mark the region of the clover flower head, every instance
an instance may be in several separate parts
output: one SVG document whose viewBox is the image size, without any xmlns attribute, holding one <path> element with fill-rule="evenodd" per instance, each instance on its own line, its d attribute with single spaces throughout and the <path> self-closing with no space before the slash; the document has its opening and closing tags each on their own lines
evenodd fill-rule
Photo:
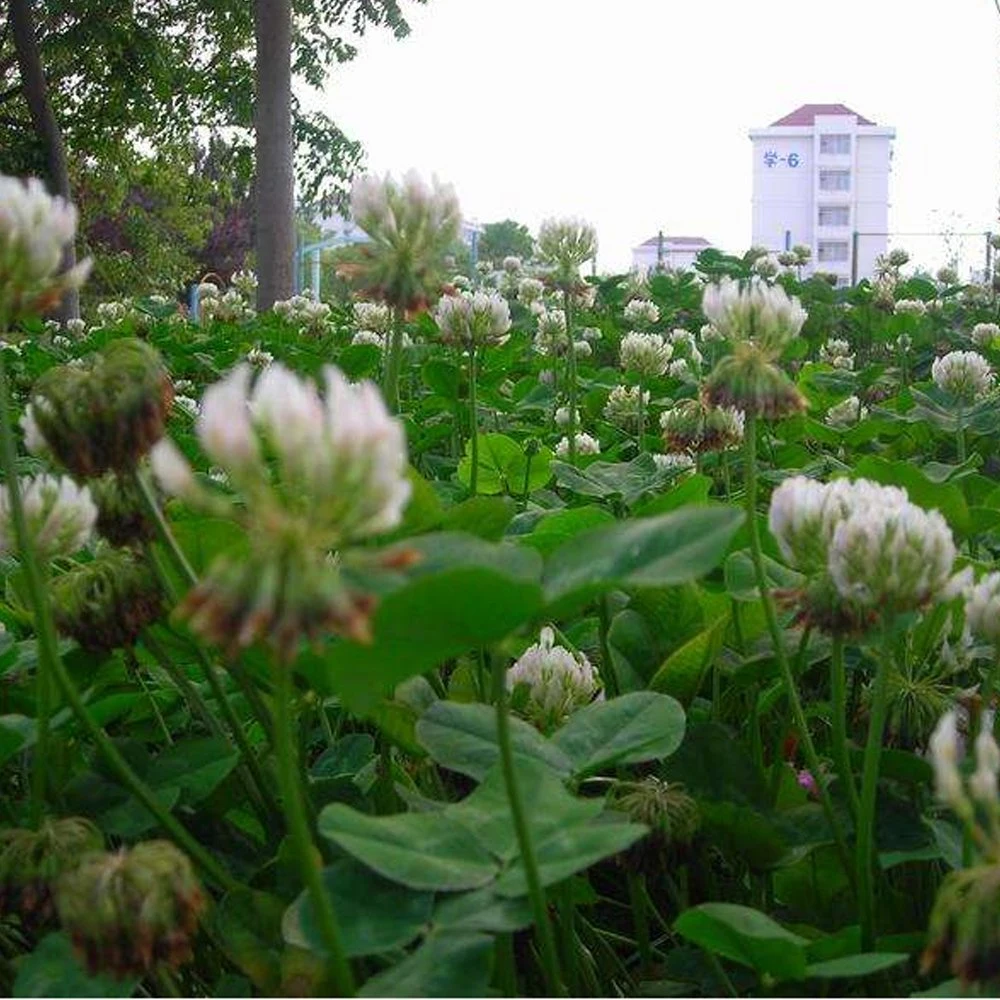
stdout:
<svg viewBox="0 0 1000 1000">
<path fill-rule="evenodd" d="M 596 230 L 589 224 L 577 218 L 546 219 L 541 225 L 538 238 L 538 250 L 540 258 L 553 269 L 553 276 L 556 282 L 564 286 L 574 286 L 579 283 L 579 268 L 585 262 L 595 257 L 597 250 Z"/>
<path fill-rule="evenodd" d="M 671 453 L 654 453 L 652 457 L 657 469 L 662 472 L 678 471 L 683 472 L 693 469 L 695 465 L 694 459 L 687 452 L 673 452 Z"/>
<path fill-rule="evenodd" d="M 640 413 L 640 406 L 648 406 L 650 395 L 648 391 L 642 391 L 639 386 L 628 387 L 620 385 L 613 388 L 604 407 L 604 415 L 608 421 L 621 427 L 627 427 L 636 423 Z"/>
<path fill-rule="evenodd" d="M 970 334 L 970 338 L 974 344 L 979 347 L 984 348 L 988 347 L 995 343 L 1000 337 L 1000 325 L 993 323 L 987 323 L 984 322 L 975 324 Z"/>
<path fill-rule="evenodd" d="M 631 331 L 622 338 L 620 346 L 621 367 L 628 372 L 633 372 L 645 377 L 662 376 L 666 371 L 673 352 L 673 346 L 659 334 Z"/>
<path fill-rule="evenodd" d="M 844 429 L 854 426 L 866 418 L 869 412 L 867 408 L 862 405 L 858 396 L 852 395 L 831 407 L 828 411 L 826 417 L 826 423 L 833 428 Z"/>
<path fill-rule="evenodd" d="M 575 437 L 577 455 L 596 455 L 600 453 L 600 445 L 598 440 L 585 432 L 578 432 Z M 556 457 L 567 458 L 570 450 L 568 437 L 563 436 L 557 444 L 555 450 Z"/>
<path fill-rule="evenodd" d="M 743 286 L 731 278 L 724 278 L 717 284 L 706 285 L 703 295 L 702 308 L 708 320 L 729 341 L 751 341 L 772 357 L 778 357 L 786 345 L 798 335 L 807 317 L 798 299 L 790 296 L 778 285 L 770 286 L 755 278 Z"/>
<path fill-rule="evenodd" d="M 378 302 L 357 301 L 353 305 L 353 312 L 355 323 L 359 330 L 370 331 L 384 336 L 390 332 L 392 327 L 392 313 L 390 308 L 386 303 Z"/>
<path fill-rule="evenodd" d="M 544 293 L 544 286 L 543 282 L 535 278 L 525 277 L 518 282 L 517 289 L 517 297 L 519 301 L 526 305 L 530 305 L 540 299 Z"/>
<path fill-rule="evenodd" d="M 819 352 L 820 361 L 842 370 L 853 370 L 855 357 L 851 351 L 849 342 L 839 338 L 831 338 L 821 345 Z"/>
<path fill-rule="evenodd" d="M 894 311 L 897 314 L 920 316 L 926 315 L 927 310 L 927 306 L 924 301 L 916 299 L 901 299 L 895 302 Z"/>
<path fill-rule="evenodd" d="M 539 353 L 551 356 L 557 356 L 563 353 L 569 346 L 565 313 L 561 308 L 541 311 L 537 317 L 537 330 L 533 343 L 534 350 Z"/>
<path fill-rule="evenodd" d="M 624 320 L 631 325 L 645 325 L 650 326 L 658 322 L 660 317 L 659 307 L 652 301 L 640 298 L 636 298 L 629 301 L 624 308 Z"/>
<path fill-rule="evenodd" d="M 932 379 L 941 390 L 965 402 L 972 402 L 985 396 L 993 389 L 995 382 L 995 375 L 988 361 L 981 355 L 973 351 L 953 351 L 933 361 L 931 372 Z"/>
<path fill-rule="evenodd" d="M 79 487 L 70 477 L 62 476 L 41 475 L 34 477 L 22 477 L 18 484 L 29 536 L 34 546 L 44 560 L 75 554 L 89 542 L 98 514 L 88 486 Z M 11 554 L 17 552 L 17 542 L 13 522 L 10 492 L 5 487 L 0 490 L 0 553 Z"/>
<path fill-rule="evenodd" d="M 556 409 L 554 417 L 556 425 L 561 428 L 568 427 L 571 421 L 571 416 L 569 407 L 565 406 L 561 406 Z M 580 415 L 577 409 L 575 416 L 575 422 L 578 426 L 580 422 Z"/>
<path fill-rule="evenodd" d="M 1000 641 L 1000 572 L 991 572 L 977 582 L 970 585 L 965 593 L 965 616 L 966 624 L 973 633 L 993 643 Z"/>
<path fill-rule="evenodd" d="M 591 702 L 602 693 L 599 674 L 585 657 L 556 644 L 553 629 L 546 627 L 541 630 L 538 643 L 529 647 L 507 672 L 506 683 L 508 691 L 515 692 L 523 685 L 526 695 L 523 706 L 516 706 L 534 724 L 544 731 L 554 729 L 576 710 Z"/>
</svg>

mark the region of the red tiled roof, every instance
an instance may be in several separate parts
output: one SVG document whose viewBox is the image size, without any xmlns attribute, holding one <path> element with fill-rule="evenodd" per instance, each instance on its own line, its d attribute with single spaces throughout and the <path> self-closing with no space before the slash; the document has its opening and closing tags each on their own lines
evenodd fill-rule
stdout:
<svg viewBox="0 0 1000 1000">
<path fill-rule="evenodd" d="M 771 127 L 780 126 L 813 126 L 816 116 L 838 116 L 843 115 L 856 116 L 858 125 L 875 125 L 876 123 L 864 118 L 843 104 L 804 104 L 789 114 L 772 123 Z"/>
<path fill-rule="evenodd" d="M 708 246 L 712 245 L 708 241 L 701 237 L 679 236 L 669 236 L 665 235 L 662 237 L 664 245 L 671 244 L 677 245 Z M 640 246 L 657 246 L 660 241 L 659 234 L 643 242 Z"/>
</svg>

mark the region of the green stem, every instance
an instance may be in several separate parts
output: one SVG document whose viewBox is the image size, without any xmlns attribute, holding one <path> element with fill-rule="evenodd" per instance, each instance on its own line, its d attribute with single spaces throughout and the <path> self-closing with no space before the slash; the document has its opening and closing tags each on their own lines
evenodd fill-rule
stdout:
<svg viewBox="0 0 1000 1000">
<path fill-rule="evenodd" d="M 644 976 L 648 974 L 652 966 L 652 957 L 650 941 L 649 924 L 645 895 L 643 889 L 644 881 L 643 876 L 628 868 L 627 873 L 627 883 L 630 905 L 640 960 L 640 974 Z"/>
<path fill-rule="evenodd" d="M 599 628 L 599 644 L 601 656 L 600 672 L 607 697 L 615 697 L 619 693 L 618 684 L 609 637 L 611 623 L 610 606 L 608 596 L 605 594 L 598 598 Z"/>
<path fill-rule="evenodd" d="M 153 520 L 159 539 L 169 553 L 172 560 L 186 582 L 193 586 L 198 582 L 198 577 L 169 527 L 151 484 L 146 476 L 137 469 L 133 474 L 133 478 L 140 492 L 146 511 Z"/>
<path fill-rule="evenodd" d="M 44 812 L 48 769 L 49 723 L 52 705 L 52 680 L 59 657 L 58 642 L 50 605 L 47 595 L 45 568 L 39 560 L 28 528 L 16 467 L 17 446 L 14 434 L 9 385 L 5 363 L 0 357 L 0 463 L 6 483 L 18 554 L 34 619 L 38 656 L 36 672 L 36 719 L 37 733 L 31 787 L 31 818 L 37 828 Z M 0 333 L 7 325 L 0 321 Z"/>
<path fill-rule="evenodd" d="M 211 710 L 198 690 L 181 669 L 175 666 L 160 643 L 147 629 L 141 636 L 143 644 L 177 688 L 210 733 L 219 738 L 226 738 L 225 729 Z"/>
<path fill-rule="evenodd" d="M 646 411 L 644 403 L 642 382 L 640 380 L 637 387 L 638 391 L 638 419 L 637 440 L 638 452 L 641 456 L 645 451 L 644 439 L 645 435 Z"/>
<path fill-rule="evenodd" d="M 755 415 L 747 415 L 744 440 L 745 470 L 745 498 L 751 554 L 767 626 L 771 638 L 775 656 L 786 690 L 794 721 L 808 766 L 815 779 L 821 805 L 834 836 L 838 853 L 849 882 L 853 885 L 855 872 L 850 859 L 845 838 L 835 814 L 828 790 L 823 782 L 819 759 L 811 735 L 785 648 L 784 640 L 766 577 L 756 508 L 757 490 L 757 419 Z"/>
<path fill-rule="evenodd" d="M 98 749 L 124 786 L 129 790 L 212 881 L 225 891 L 232 891 L 241 887 L 240 883 L 228 873 L 172 815 L 162 804 L 153 792 L 133 770 L 101 727 L 91 715 L 59 658 L 55 662 L 55 678 L 74 715 L 94 741 Z"/>
<path fill-rule="evenodd" d="M 572 333 L 571 314 L 571 294 L 568 286 L 563 292 L 564 311 L 566 327 L 566 335 L 568 348 L 567 367 L 569 418 L 568 430 L 569 454 L 569 463 L 575 467 L 577 455 L 577 384 L 576 355 Z"/>
<path fill-rule="evenodd" d="M 956 433 L 957 455 L 959 464 L 965 463 L 966 457 L 966 438 L 963 407 L 959 407 L 956 416 L 956 420 L 957 428 Z"/>
<path fill-rule="evenodd" d="M 541 882 L 525 811 L 518 787 L 510 731 L 508 701 L 506 687 L 506 670 L 503 658 L 493 657 L 492 670 L 497 732 L 503 775 L 515 833 L 525 874 L 548 992 L 552 996 L 564 996 L 563 982 L 545 895 Z"/>
<path fill-rule="evenodd" d="M 847 743 L 847 733 L 846 718 L 847 713 L 846 684 L 846 676 L 844 660 L 844 645 L 842 637 L 834 636 L 832 643 L 831 668 L 831 711 L 833 754 L 835 766 L 850 808 L 852 818 L 856 824 L 859 808 L 859 801 L 852 771 Z"/>
<path fill-rule="evenodd" d="M 322 872 L 310 830 L 300 785 L 293 720 L 293 689 L 290 663 L 277 664 L 278 689 L 276 693 L 275 736 L 279 780 L 288 832 L 300 872 L 312 902 L 314 913 L 326 953 L 331 978 L 339 996 L 352 996 L 355 991 L 353 975 L 343 945 L 334 907 L 323 883 Z"/>
<path fill-rule="evenodd" d="M 877 789 L 883 734 L 887 712 L 889 668 L 887 657 L 883 656 L 878 659 L 873 687 L 868 735 L 864 755 L 856 844 L 856 873 L 859 901 L 859 919 L 861 930 L 862 951 L 868 952 L 875 949 L 875 871 L 874 832 Z"/>
<path fill-rule="evenodd" d="M 174 745 L 174 740 L 169 728 L 166 724 L 155 698 L 146 683 L 142 675 L 142 667 L 135 655 L 134 649 L 130 648 L 127 652 L 128 660 L 135 680 L 149 704 L 151 712 L 165 741 L 169 745 Z"/>
<path fill-rule="evenodd" d="M 383 393 L 386 405 L 392 414 L 399 413 L 399 394 L 398 389 L 402 358 L 403 326 L 403 314 L 401 309 L 397 308 L 393 310 L 393 326 L 386 356 L 383 378 Z"/>
<path fill-rule="evenodd" d="M 476 347 L 473 343 L 469 349 L 469 395 L 471 446 L 471 459 L 472 465 L 470 479 L 470 491 L 473 497 L 477 495 L 479 455 L 477 398 L 476 387 L 477 374 L 476 365 Z"/>
<path fill-rule="evenodd" d="M 739 995 L 731 980 L 715 953 L 706 948 L 702 950 L 707 959 L 722 987 L 724 995 L 728 997 L 738 997 Z"/>
</svg>

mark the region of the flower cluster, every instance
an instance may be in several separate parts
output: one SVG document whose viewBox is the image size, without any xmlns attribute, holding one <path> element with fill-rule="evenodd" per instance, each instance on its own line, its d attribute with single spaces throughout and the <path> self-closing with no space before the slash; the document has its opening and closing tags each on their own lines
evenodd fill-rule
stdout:
<svg viewBox="0 0 1000 1000">
<path fill-rule="evenodd" d="M 202 296 L 200 300 L 200 314 L 203 320 L 210 322 L 214 321 L 228 323 L 234 323 L 251 318 L 255 315 L 254 309 L 248 304 L 240 290 L 234 287 L 221 294 L 215 293 Z M 203 288 L 217 289 L 214 284 L 205 284 Z"/>
<path fill-rule="evenodd" d="M 444 272 L 444 257 L 458 237 L 461 218 L 457 197 L 451 185 L 440 185 L 436 179 L 429 185 L 411 170 L 399 183 L 389 176 L 381 178 L 366 174 L 355 182 L 351 194 L 351 208 L 354 220 L 370 236 L 371 242 L 360 247 L 363 257 L 359 279 L 361 287 L 367 294 L 403 311 L 416 311 L 427 307 L 440 291 Z"/>
<path fill-rule="evenodd" d="M 745 416 L 742 411 L 728 407 L 708 408 L 700 400 L 688 400 L 679 402 L 661 414 L 660 423 L 666 446 L 675 451 L 703 453 L 737 447 L 743 440 L 745 425 Z"/>
<path fill-rule="evenodd" d="M 640 298 L 636 298 L 629 301 L 624 308 L 624 320 L 631 325 L 645 325 L 650 326 L 658 322 L 660 317 L 659 307 L 652 301 Z"/>
<path fill-rule="evenodd" d="M 927 306 L 925 302 L 921 300 L 911 299 L 900 299 L 894 303 L 894 312 L 897 314 L 919 316 L 924 316 L 927 310 Z"/>
<path fill-rule="evenodd" d="M 597 251 L 596 231 L 591 225 L 577 218 L 547 219 L 541 225 L 538 238 L 538 250 L 540 258 L 552 268 L 552 276 L 555 283 L 564 288 L 572 288 L 580 284 L 579 269 L 583 263 L 594 258 Z"/>
<path fill-rule="evenodd" d="M 544 286 L 543 282 L 535 278 L 527 277 L 522 279 L 518 282 L 517 289 L 517 297 L 520 302 L 527 306 L 540 300 L 544 293 Z"/>
<path fill-rule="evenodd" d="M 584 432 L 578 432 L 575 436 L 576 451 L 579 456 L 600 454 L 600 445 L 598 440 Z M 556 445 L 555 454 L 560 458 L 567 458 L 570 450 L 568 437 L 564 435 Z"/>
<path fill-rule="evenodd" d="M 663 472 L 683 472 L 693 469 L 695 464 L 694 459 L 685 452 L 674 452 L 670 453 L 654 453 L 652 457 L 658 471 Z"/>
<path fill-rule="evenodd" d="M 376 302 L 358 301 L 353 304 L 353 313 L 354 321 L 359 331 L 368 331 L 382 338 L 386 337 L 392 330 L 392 310 L 386 303 Z"/>
<path fill-rule="evenodd" d="M 18 482 L 28 534 L 40 556 L 45 559 L 71 555 L 82 548 L 88 543 L 97 519 L 97 510 L 87 486 L 79 487 L 70 477 L 42 475 L 35 477 L 22 477 Z M 3 489 L 0 493 L 0 554 L 9 554 L 17 551 L 17 545 L 9 490 Z"/>
<path fill-rule="evenodd" d="M 995 376 L 989 363 L 983 356 L 973 351 L 953 351 L 933 361 L 931 372 L 932 378 L 939 389 L 964 402 L 973 402 L 985 396 L 994 388 Z"/>
<path fill-rule="evenodd" d="M 602 693 L 599 675 L 586 657 L 556 644 L 553 629 L 546 627 L 541 630 L 538 643 L 529 647 L 508 671 L 506 677 L 506 688 L 513 693 L 513 707 L 544 732 L 554 730 L 575 710 L 591 702 Z"/>
<path fill-rule="evenodd" d="M 798 475 L 785 480 L 772 494 L 768 525 L 785 559 L 795 568 L 813 577 L 805 611 L 819 624 L 831 629 L 857 627 L 870 619 L 918 609 L 949 594 L 956 549 L 950 529 L 939 511 L 927 511 L 910 502 L 905 490 L 861 480 L 836 480 L 826 485 Z"/>
<path fill-rule="evenodd" d="M 541 311 L 537 318 L 537 330 L 533 342 L 534 350 L 539 353 L 553 357 L 561 355 L 567 348 L 569 344 L 565 313 L 561 308 Z"/>
<path fill-rule="evenodd" d="M 604 415 L 608 421 L 621 427 L 629 427 L 636 423 L 640 415 L 640 409 L 648 406 L 650 395 L 648 391 L 641 391 L 639 386 L 628 387 L 619 385 L 612 390 L 604 407 Z"/>
<path fill-rule="evenodd" d="M 826 417 L 826 423 L 830 426 L 837 429 L 844 429 L 854 426 L 867 417 L 869 412 L 856 395 L 852 395 L 831 407 L 828 411 Z"/>
<path fill-rule="evenodd" d="M 300 378 L 279 363 L 272 363 L 251 386 L 251 368 L 242 364 L 205 392 L 195 431 L 208 458 L 223 470 L 244 501 L 243 512 L 200 487 L 185 459 L 168 439 L 160 443 L 151 455 L 155 474 L 165 489 L 193 504 L 243 521 L 255 546 L 250 556 L 239 563 L 220 557 L 183 606 L 194 627 L 211 640 L 233 649 L 270 635 L 287 654 L 301 635 L 313 636 L 327 627 L 361 639 L 366 638 L 372 599 L 346 589 L 326 554 L 392 529 L 399 523 L 410 493 L 404 432 L 400 423 L 389 415 L 378 391 L 371 383 L 350 384 L 336 367 L 324 368 L 325 397 L 312 381 Z"/>
<path fill-rule="evenodd" d="M 478 291 L 474 293 L 464 292 L 457 295 L 445 296 L 439 301 L 435 316 L 443 341 L 468 347 L 489 344 L 503 344 L 507 339 L 511 324 L 508 302 L 501 296 L 493 292 Z"/>
<path fill-rule="evenodd" d="M 987 348 L 991 346 L 1000 339 L 1000 325 L 993 323 L 984 323 L 976 323 L 971 330 L 970 338 L 975 345 L 981 348 Z"/>
<path fill-rule="evenodd" d="M 620 346 L 621 367 L 627 372 L 632 372 L 643 377 L 654 377 L 663 375 L 666 371 L 673 352 L 673 346 L 659 334 L 631 331 L 622 338 Z"/>
<path fill-rule="evenodd" d="M 327 332 L 331 311 L 330 307 L 327 303 L 316 301 L 310 294 L 299 294 L 289 299 L 276 301 L 273 305 L 273 310 L 277 315 L 291 323 L 299 325 L 304 332 L 317 336 Z"/>
<path fill-rule="evenodd" d="M 831 338 L 821 345 L 819 352 L 819 360 L 835 368 L 843 370 L 853 370 L 855 357 L 847 340 L 836 338 Z"/>
<path fill-rule="evenodd" d="M 65 271 L 60 271 L 65 248 L 73 243 L 77 224 L 77 209 L 60 197 L 50 197 L 40 179 L 31 178 L 23 182 L 16 178 L 0 175 L 0 325 L 43 312 L 57 305 L 67 291 L 81 287 L 89 272 L 92 261 L 87 259 Z"/>
</svg>

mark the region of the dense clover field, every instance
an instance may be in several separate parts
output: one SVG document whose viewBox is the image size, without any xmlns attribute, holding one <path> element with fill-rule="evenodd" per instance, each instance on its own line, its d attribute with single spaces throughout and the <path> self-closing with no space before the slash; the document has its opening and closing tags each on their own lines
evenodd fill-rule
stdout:
<svg viewBox="0 0 1000 1000">
<path fill-rule="evenodd" d="M 140 293 L 63 326 L 43 315 L 85 273 L 59 274 L 59 249 L 74 235 L 71 209 L 7 178 L 0 218 L 0 553 L 0 810 L 0 990 L 17 996 L 530 995 L 613 996 L 994 995 L 1000 973 L 1000 755 L 993 737 L 1000 622 L 1000 466 L 994 444 L 1000 431 L 1000 301 L 994 288 L 911 274 L 901 251 L 882 259 L 877 277 L 846 289 L 802 273 L 808 254 L 702 254 L 696 272 L 582 277 L 596 251 L 594 232 L 575 219 L 545 223 L 532 262 L 512 258 L 453 273 L 458 207 L 448 189 L 364 178 L 354 189 L 354 216 L 373 239 L 348 269 L 355 299 L 322 304 L 302 295 L 256 314 L 252 272 L 201 289 L 197 322 L 167 296 Z"/>
</svg>

